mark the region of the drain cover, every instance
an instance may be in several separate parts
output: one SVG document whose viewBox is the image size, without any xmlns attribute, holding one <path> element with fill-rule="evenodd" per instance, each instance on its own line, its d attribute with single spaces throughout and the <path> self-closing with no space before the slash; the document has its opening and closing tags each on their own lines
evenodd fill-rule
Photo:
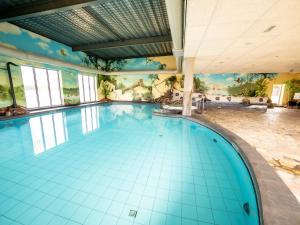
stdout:
<svg viewBox="0 0 300 225">
<path fill-rule="evenodd" d="M 243 204 L 244 211 L 249 215 L 250 213 L 250 207 L 248 202 L 247 202 Z"/>
<path fill-rule="evenodd" d="M 217 141 L 214 137 L 213 141 L 216 143 Z"/>
<path fill-rule="evenodd" d="M 130 209 L 129 214 L 128 216 L 136 218 L 137 215 L 137 211 L 135 210 L 131 210 Z"/>
</svg>

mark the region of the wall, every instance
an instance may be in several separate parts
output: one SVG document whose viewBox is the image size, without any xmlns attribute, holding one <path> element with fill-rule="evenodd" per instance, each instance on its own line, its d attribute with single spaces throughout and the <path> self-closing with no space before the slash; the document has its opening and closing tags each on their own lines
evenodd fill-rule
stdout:
<svg viewBox="0 0 300 225">
<path fill-rule="evenodd" d="M 86 54 L 82 52 L 72 52 L 72 49 L 68 46 L 49 39 L 11 24 L 6 22 L 0 24 L 0 45 L 15 49 L 16 49 L 44 56 L 51 58 L 62 60 L 67 62 L 79 65 L 84 65 L 84 61 Z"/>
<path fill-rule="evenodd" d="M 148 75 L 121 75 L 109 76 L 109 83 L 112 87 L 112 91 L 108 97 L 109 99 L 123 101 L 160 101 L 164 98 L 169 98 L 172 90 L 177 90 L 182 91 L 182 76 L 178 74 L 179 75 L 157 74 L 150 74 Z M 102 83 L 107 79 L 107 75 L 106 77 L 99 77 L 99 83 L 100 81 L 98 92 L 99 99 L 105 98 L 101 91 Z M 104 78 L 104 80 L 101 79 Z"/>
<path fill-rule="evenodd" d="M 79 52 L 73 52 L 70 47 L 41 36 L 13 25 L 5 22 L 0 24 L 0 46 L 2 46 L 56 59 L 78 65 L 95 68 L 95 65 L 85 53 Z M 173 80 L 171 82 L 167 79 L 174 76 L 159 74 L 150 74 L 148 75 L 106 76 L 105 80 L 112 79 L 112 83 L 113 91 L 109 97 L 114 100 L 133 101 L 131 100 L 144 101 L 153 100 L 160 97 L 169 91 L 168 89 L 180 86 Z M 66 105 L 75 104 L 79 104 L 79 92 L 77 75 L 80 71 L 68 68 L 48 65 L 47 63 L 36 63 L 6 56 L 0 54 L 0 107 L 6 107 L 12 104 L 12 100 L 9 91 L 9 85 L 8 76 L 6 68 L 6 63 L 10 61 L 18 65 L 26 65 L 58 70 L 61 71 L 64 100 Z M 128 70 L 176 70 L 175 58 L 171 56 L 165 56 L 167 57 L 139 58 L 105 62 L 101 59 L 97 59 L 97 63 L 100 68 L 108 69 L 108 71 Z M 26 106 L 25 96 L 20 67 L 12 68 L 12 73 L 15 91 L 18 105 Z M 101 74 L 88 74 L 93 76 L 98 75 L 97 91 L 99 100 L 103 98 L 101 87 Z"/>
<path fill-rule="evenodd" d="M 85 65 L 84 61 L 87 56 L 85 53 L 79 52 L 73 52 L 70 47 L 54 41 L 11 24 L 5 22 L 0 24 L 0 46 L 4 46 L 10 48 L 19 50 L 64 61 L 78 65 Z M 5 107 L 12 104 L 12 100 L 9 91 L 9 85 L 8 76 L 6 68 L 6 62 L 12 62 L 18 65 L 27 65 L 37 67 L 60 70 L 62 73 L 62 82 L 64 86 L 64 100 L 66 104 L 75 104 L 79 103 L 79 95 L 76 91 L 72 93 L 70 88 L 76 87 L 77 77 L 78 71 L 60 67 L 56 67 L 43 63 L 30 62 L 20 59 L 5 56 L 0 54 L 0 107 Z M 17 105 L 26 106 L 24 91 L 20 67 L 11 67 L 12 69 L 13 82 L 16 95 Z"/>
<path fill-rule="evenodd" d="M 267 93 L 268 96 L 272 96 L 272 91 L 274 83 L 275 84 L 284 84 L 288 81 L 292 79 L 295 79 L 300 80 L 300 73 L 280 73 L 278 76 L 268 82 Z M 288 101 L 288 92 L 287 88 L 285 88 L 283 94 L 281 101 L 281 103 L 282 105 L 286 105 Z"/>
<path fill-rule="evenodd" d="M 199 92 L 203 92 L 208 95 L 215 96 L 227 96 L 250 97 L 267 97 L 271 98 L 272 94 L 272 89 L 274 84 L 284 84 L 288 81 L 294 79 L 300 80 L 300 74 L 294 73 L 251 73 L 247 74 L 233 73 L 227 73 L 223 74 L 195 74 L 194 81 L 194 89 Z M 287 104 L 288 98 L 287 90 L 285 90 L 283 96 L 282 103 L 283 105 Z"/>
</svg>

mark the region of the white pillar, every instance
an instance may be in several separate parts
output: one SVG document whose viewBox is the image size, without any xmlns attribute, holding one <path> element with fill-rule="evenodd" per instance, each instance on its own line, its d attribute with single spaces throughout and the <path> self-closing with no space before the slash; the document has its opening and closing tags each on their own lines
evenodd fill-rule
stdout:
<svg viewBox="0 0 300 225">
<path fill-rule="evenodd" d="M 192 97 L 193 82 L 194 72 L 194 63 L 195 59 L 193 58 L 184 58 L 183 66 L 184 78 L 184 84 L 183 103 L 183 109 L 182 114 L 185 116 L 191 116 Z"/>
<path fill-rule="evenodd" d="M 178 73 L 182 73 L 182 68 L 183 48 L 183 31 L 182 33 L 183 28 L 184 8 L 184 1 L 180 0 L 165 0 L 165 1 L 167 12 L 169 23 L 170 28 L 173 42 L 173 54 L 176 58 L 177 71 Z"/>
</svg>

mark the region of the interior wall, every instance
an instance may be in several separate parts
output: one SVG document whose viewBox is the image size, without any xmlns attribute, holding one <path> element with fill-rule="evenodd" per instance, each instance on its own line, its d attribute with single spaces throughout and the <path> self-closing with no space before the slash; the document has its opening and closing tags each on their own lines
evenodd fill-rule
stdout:
<svg viewBox="0 0 300 225">
<path fill-rule="evenodd" d="M 202 92 L 210 96 L 221 96 L 228 97 L 226 96 L 249 97 L 269 97 L 271 100 L 273 85 L 276 84 L 284 84 L 288 81 L 295 79 L 300 80 L 300 73 L 247 73 L 243 74 L 239 73 L 225 73 L 223 74 L 195 74 L 194 79 L 194 89 L 199 92 Z M 286 105 L 288 101 L 288 92 L 287 88 L 285 88 L 282 99 L 281 104 Z"/>
<path fill-rule="evenodd" d="M 280 73 L 278 76 L 268 82 L 267 94 L 270 98 L 272 95 L 272 93 L 273 85 L 278 84 L 286 84 L 287 81 L 294 79 L 300 80 L 300 73 Z M 284 91 L 282 95 L 281 103 L 282 105 L 286 105 L 289 99 L 288 98 L 288 91 L 286 87 L 285 87 Z"/>
<path fill-rule="evenodd" d="M 182 75 L 160 74 L 150 74 L 148 75 L 117 75 L 109 76 L 109 85 L 111 86 L 112 90 L 108 97 L 108 98 L 112 100 L 123 101 L 148 101 L 146 102 L 160 101 L 159 99 L 165 98 L 169 98 L 171 96 L 171 91 L 176 90 L 183 91 Z M 103 79 L 100 75 L 98 79 L 99 84 L 98 93 L 99 99 L 103 99 L 105 97 L 102 93 L 101 84 L 107 80 L 107 76 Z"/>
<path fill-rule="evenodd" d="M 8 75 L 6 68 L 6 62 L 12 62 L 18 65 L 17 67 L 11 65 L 12 78 L 13 76 L 14 91 L 16 96 L 16 100 L 18 105 L 26 107 L 26 102 L 24 89 L 21 71 L 21 67 L 22 65 L 35 67 L 40 68 L 51 69 L 60 71 L 62 80 L 63 90 L 63 96 L 65 105 L 79 104 L 79 95 L 78 80 L 77 76 L 80 71 L 68 68 L 39 63 L 25 61 L 25 60 L 0 55 L 0 107 L 6 107 L 12 105 L 12 100 L 9 89 L 10 88 L 9 84 Z M 96 76 L 96 74 L 87 74 L 92 76 Z"/>
<path fill-rule="evenodd" d="M 10 48 L 27 52 L 60 60 L 74 64 L 88 67 L 95 68 L 95 65 L 85 53 L 81 52 L 73 52 L 70 47 L 41 36 L 13 25 L 5 22 L 0 24 L 0 45 Z M 82 73 L 86 75 L 98 76 L 98 82 L 97 87 L 98 99 L 103 99 L 101 82 L 103 82 L 103 77 L 107 80 L 112 80 L 111 85 L 113 89 L 109 96 L 112 100 L 133 101 L 152 101 L 166 94 L 171 87 L 179 88 L 180 77 L 174 79 L 168 80 L 172 75 L 159 74 L 139 75 L 126 75 L 102 76 L 101 74 L 90 74 Z M 82 72 L 73 69 L 57 66 L 48 65 L 47 62 L 41 63 L 29 62 L 25 60 L 6 56 L 0 53 L 0 107 L 6 107 L 12 105 L 12 100 L 9 91 L 9 84 L 6 66 L 6 62 L 12 62 L 18 65 L 26 65 L 34 67 L 39 67 L 47 69 L 54 69 L 60 71 L 62 76 L 63 96 L 65 105 L 80 104 L 78 81 L 77 75 Z M 176 62 L 174 56 L 164 56 L 166 57 L 139 58 L 110 61 L 106 63 L 100 59 L 96 60 L 99 68 L 105 67 L 108 71 L 129 70 L 176 70 Z M 12 73 L 15 91 L 18 105 L 26 107 L 26 103 L 20 67 L 12 67 Z"/>
</svg>

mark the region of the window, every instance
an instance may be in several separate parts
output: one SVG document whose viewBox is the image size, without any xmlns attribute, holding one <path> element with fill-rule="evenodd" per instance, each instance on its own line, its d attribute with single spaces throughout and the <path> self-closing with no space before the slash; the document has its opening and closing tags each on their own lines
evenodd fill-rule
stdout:
<svg viewBox="0 0 300 225">
<path fill-rule="evenodd" d="M 96 86 L 97 82 L 97 77 L 95 76 L 88 76 L 79 74 L 78 76 L 78 80 L 80 96 L 80 101 L 81 103 L 88 102 L 92 102 L 97 100 Z"/>
<path fill-rule="evenodd" d="M 53 114 L 30 118 L 29 122 L 30 126 L 33 146 L 34 154 L 37 155 L 45 151 L 55 147 L 68 141 L 68 135 L 66 125 L 66 116 L 61 112 Z"/>
<path fill-rule="evenodd" d="M 27 106 L 27 108 L 32 108 L 45 107 L 63 105 L 62 99 L 61 88 L 61 81 L 59 72 L 55 70 L 50 70 L 39 68 L 35 68 L 27 66 L 21 66 L 22 76 L 25 91 L 25 95 Z"/>
</svg>

